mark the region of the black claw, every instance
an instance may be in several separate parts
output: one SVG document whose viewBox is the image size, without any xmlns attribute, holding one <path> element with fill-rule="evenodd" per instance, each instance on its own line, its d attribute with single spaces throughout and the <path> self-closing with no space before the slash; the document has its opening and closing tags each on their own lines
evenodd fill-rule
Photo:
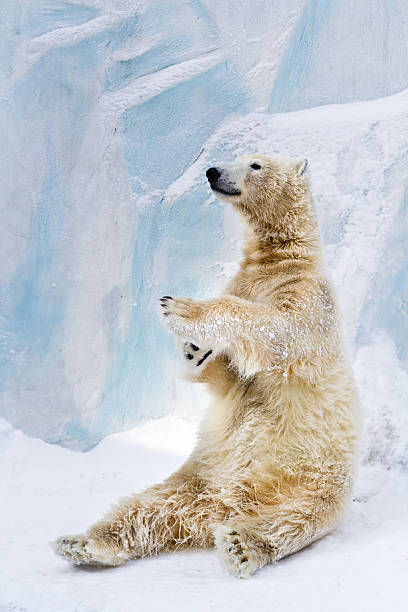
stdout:
<svg viewBox="0 0 408 612">
<path fill-rule="evenodd" d="M 234 531 L 230 532 L 230 535 L 238 535 L 238 532 L 237 531 Z"/>
<path fill-rule="evenodd" d="M 206 353 L 205 353 L 197 363 L 196 365 L 199 366 L 207 359 L 210 354 L 212 354 L 212 350 L 210 350 Z"/>
<path fill-rule="evenodd" d="M 190 343 L 191 348 L 195 351 L 198 351 L 199 349 L 199 347 L 192 343 Z"/>
<path fill-rule="evenodd" d="M 185 353 L 185 355 L 186 359 L 191 360 L 195 357 L 190 353 Z"/>
<path fill-rule="evenodd" d="M 247 562 L 248 560 L 248 558 L 246 557 L 244 557 L 241 559 L 241 563 Z"/>
<path fill-rule="evenodd" d="M 160 299 L 165 300 L 171 300 L 174 299 L 170 296 L 164 296 Z"/>
</svg>

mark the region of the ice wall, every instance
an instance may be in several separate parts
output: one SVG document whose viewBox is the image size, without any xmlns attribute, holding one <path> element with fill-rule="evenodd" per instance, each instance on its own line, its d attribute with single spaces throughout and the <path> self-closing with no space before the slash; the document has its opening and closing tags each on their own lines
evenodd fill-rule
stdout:
<svg viewBox="0 0 408 612">
<path fill-rule="evenodd" d="M 408 86 L 408 61 L 407 18 L 408 10 L 406 0 L 368 0 L 309 0 L 303 13 L 297 22 L 281 63 L 274 85 L 269 106 L 270 113 L 302 109 L 319 105 L 372 99 L 396 93 Z"/>
<path fill-rule="evenodd" d="M 392 104 L 374 100 L 407 87 L 408 62 L 406 50 L 408 7 L 403 1 L 265 0 L 244 1 L 188 0 L 89 0 L 77 1 L 4 0 L 0 6 L 1 123 L 4 142 L 1 164 L 2 223 L 0 245 L 0 377 L 1 413 L 14 425 L 35 436 L 73 448 L 88 449 L 110 432 L 130 427 L 144 417 L 165 415 L 169 410 L 193 411 L 198 394 L 175 378 L 177 353 L 174 342 L 161 327 L 157 315 L 157 297 L 169 293 L 199 297 L 215 295 L 231 273 L 239 254 L 239 221 L 211 197 L 204 179 L 205 166 L 240 151 L 254 150 L 310 157 L 328 257 L 345 306 L 350 339 L 365 348 L 378 339 L 377 328 L 386 335 L 391 363 L 400 364 L 406 357 L 406 257 L 404 248 L 406 140 L 402 126 L 407 125 L 406 98 L 391 97 Z M 282 115 L 272 113 L 372 98 L 368 106 L 342 105 Z M 380 262 L 387 251 L 393 263 L 387 271 Z"/>
</svg>

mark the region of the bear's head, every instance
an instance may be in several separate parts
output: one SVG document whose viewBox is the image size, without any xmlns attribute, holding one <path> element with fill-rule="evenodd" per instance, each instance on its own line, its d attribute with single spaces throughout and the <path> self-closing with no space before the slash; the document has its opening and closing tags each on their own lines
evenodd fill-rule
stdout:
<svg viewBox="0 0 408 612">
<path fill-rule="evenodd" d="M 308 182 L 306 170 L 307 166 L 307 160 L 297 161 L 259 155 L 239 156 L 234 163 L 223 163 L 208 169 L 206 173 L 211 189 L 220 200 L 230 202 L 244 215 L 251 225 L 270 231 L 280 226 L 298 211 L 303 210 L 307 204 Z"/>
</svg>

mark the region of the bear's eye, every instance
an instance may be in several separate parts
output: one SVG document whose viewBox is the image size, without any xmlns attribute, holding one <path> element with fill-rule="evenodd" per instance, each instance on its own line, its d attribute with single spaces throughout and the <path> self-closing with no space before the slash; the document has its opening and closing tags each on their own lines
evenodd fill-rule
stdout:
<svg viewBox="0 0 408 612">
<path fill-rule="evenodd" d="M 261 165 L 259 163 L 253 162 L 255 163 L 252 163 L 250 167 L 255 170 L 259 170 L 261 169 Z"/>
</svg>

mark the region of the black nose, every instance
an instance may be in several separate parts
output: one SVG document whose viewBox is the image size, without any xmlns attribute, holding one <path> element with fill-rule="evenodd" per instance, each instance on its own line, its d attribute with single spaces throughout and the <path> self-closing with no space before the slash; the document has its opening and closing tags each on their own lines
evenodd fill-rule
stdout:
<svg viewBox="0 0 408 612">
<path fill-rule="evenodd" d="M 216 167 L 211 167 L 206 171 L 206 175 L 210 183 L 213 182 L 215 182 L 221 175 L 221 174 Z"/>
</svg>

